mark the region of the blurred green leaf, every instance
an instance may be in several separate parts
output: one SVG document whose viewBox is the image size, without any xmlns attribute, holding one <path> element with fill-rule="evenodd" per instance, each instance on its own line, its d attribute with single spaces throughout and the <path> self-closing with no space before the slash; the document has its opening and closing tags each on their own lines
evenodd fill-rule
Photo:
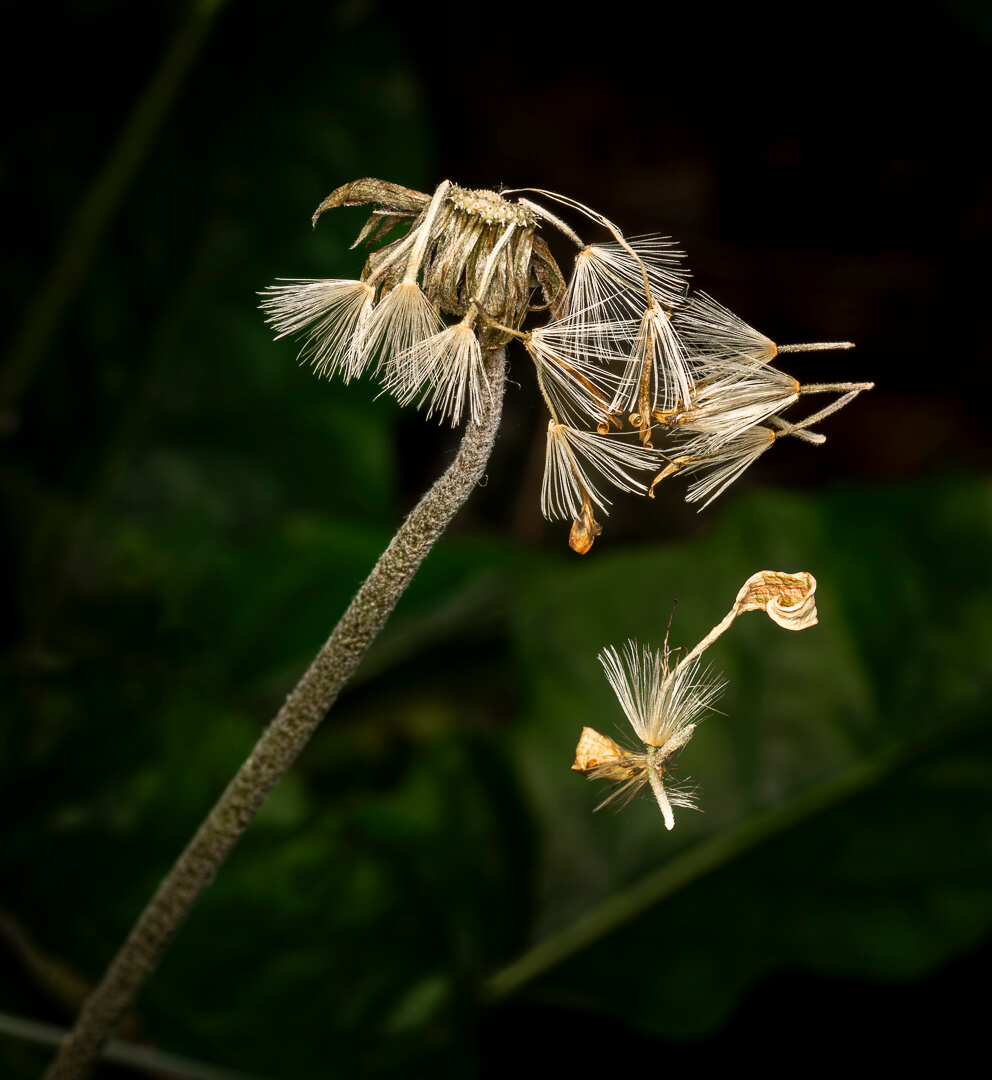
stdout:
<svg viewBox="0 0 992 1080">
<path fill-rule="evenodd" d="M 699 844 L 780 805 L 786 812 L 820 781 L 842 783 L 883 755 L 910 754 L 912 762 L 893 774 L 882 768 L 877 786 L 755 849 L 744 830 L 735 863 L 733 844 L 718 862 L 731 862 L 541 978 L 536 994 L 581 993 L 587 1001 L 665 1036 L 695 1035 L 719 1024 L 749 981 L 780 965 L 880 979 L 914 977 L 981 938 L 992 924 L 992 883 L 989 878 L 992 807 L 987 797 L 992 742 L 975 726 L 986 722 L 991 677 L 987 665 L 992 577 L 984 556 L 992 523 L 988 485 L 959 483 L 917 492 L 836 493 L 816 503 L 772 495 L 734 503 L 708 540 L 687 548 L 607 556 L 586 577 L 587 589 L 569 589 L 565 574 L 544 573 L 544 588 L 525 590 L 517 618 L 521 661 L 528 669 L 536 706 L 521 730 L 521 758 L 546 831 L 548 901 L 538 926 L 547 933 L 581 916 L 596 919 L 597 904 Z M 672 640 L 692 644 L 729 608 L 739 583 L 757 568 L 815 571 L 821 624 L 789 636 L 756 615 L 740 621 L 707 655 L 732 678 L 723 706 L 729 715 L 709 717 L 679 761 L 698 779 L 702 817 L 682 811 L 671 837 L 661 829 L 656 808 L 646 802 L 590 822 L 576 804 L 596 799 L 565 773 L 568 752 L 583 723 L 621 717 L 593 661 L 598 648 L 630 635 L 661 643 L 668 606 L 656 601 L 662 582 L 681 597 Z M 629 965 L 649 941 L 658 947 L 658 965 Z"/>
</svg>

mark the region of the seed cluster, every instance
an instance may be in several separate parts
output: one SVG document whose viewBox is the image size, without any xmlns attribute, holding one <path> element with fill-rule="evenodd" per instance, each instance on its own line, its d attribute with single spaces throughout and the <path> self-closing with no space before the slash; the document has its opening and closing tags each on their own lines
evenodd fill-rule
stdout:
<svg viewBox="0 0 992 1080">
<path fill-rule="evenodd" d="M 536 218 L 532 211 L 518 203 L 508 202 L 495 192 L 484 190 L 471 190 L 452 185 L 450 193 L 450 200 L 453 206 L 467 214 L 477 215 L 488 224 L 498 223 L 505 225 L 513 224 L 525 228 L 533 228 L 536 224 Z"/>
<path fill-rule="evenodd" d="M 873 384 L 830 382 L 803 384 L 772 365 L 782 353 L 851 347 L 849 342 L 779 346 L 704 293 L 690 294 L 683 253 L 667 238 L 652 236 L 629 240 L 611 220 L 571 198 L 539 189 L 521 189 L 569 210 L 610 235 L 589 244 L 554 213 L 530 199 L 443 183 L 430 195 L 376 179 L 362 179 L 332 191 L 313 217 L 336 206 L 377 205 L 356 241 L 371 248 L 358 280 L 290 281 L 265 290 L 262 306 L 278 335 L 305 333 L 304 355 L 320 374 L 357 378 L 372 369 L 402 404 L 415 403 L 452 424 L 479 421 L 491 399 L 486 367 L 491 353 L 516 338 L 529 356 L 549 417 L 541 507 L 546 518 L 572 520 L 569 542 L 574 551 L 586 553 L 602 530 L 594 513 L 609 513 L 604 486 L 652 497 L 659 482 L 681 471 L 693 476 L 686 499 L 707 506 L 778 440 L 788 435 L 816 445 L 825 439 L 811 428 Z M 578 248 L 567 281 L 539 230 L 549 226 Z M 814 392 L 837 395 L 824 407 L 796 423 L 780 415 Z M 542 324 L 523 328 L 532 313 Z"/>
</svg>

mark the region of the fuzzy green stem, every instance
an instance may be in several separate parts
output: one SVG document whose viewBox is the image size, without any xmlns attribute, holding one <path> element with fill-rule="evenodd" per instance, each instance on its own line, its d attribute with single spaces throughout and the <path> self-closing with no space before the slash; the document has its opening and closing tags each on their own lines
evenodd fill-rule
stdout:
<svg viewBox="0 0 992 1080">
<path fill-rule="evenodd" d="M 292 765 L 357 667 L 422 562 L 480 480 L 492 450 L 500 420 L 505 382 L 505 351 L 501 348 L 490 358 L 488 374 L 491 392 L 480 423 L 469 422 L 454 462 L 407 517 L 330 636 L 148 904 L 98 986 L 87 999 L 75 1024 L 45 1075 L 45 1080 L 82 1080 L 91 1073 L 102 1046 L 162 958 L 199 895 L 210 882 L 283 773 Z"/>
</svg>

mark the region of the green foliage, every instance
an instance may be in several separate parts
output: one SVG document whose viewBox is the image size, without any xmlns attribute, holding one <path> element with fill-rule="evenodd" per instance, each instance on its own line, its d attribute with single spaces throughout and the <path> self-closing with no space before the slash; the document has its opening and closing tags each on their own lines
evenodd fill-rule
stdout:
<svg viewBox="0 0 992 1080">
<path fill-rule="evenodd" d="M 348 694 L 207 893 L 145 996 L 147 1021 L 164 1044 L 279 1078 L 386 1070 L 470 1050 L 461 1016 L 480 981 L 524 950 L 531 938 L 555 931 L 692 847 L 770 812 L 785 810 L 783 831 L 755 848 L 742 842 L 724 865 L 538 979 L 539 998 L 567 996 L 668 1037 L 699 1034 L 722 1022 L 750 981 L 780 966 L 880 979 L 917 976 L 987 934 L 990 918 L 988 789 L 992 747 L 981 725 L 988 692 L 986 608 L 992 584 L 979 556 L 988 537 L 988 486 L 963 482 L 917 491 L 835 491 L 814 499 L 760 494 L 729 504 L 711 535 L 688 542 L 604 550 L 581 566 L 466 538 L 443 544 L 369 658 L 375 676 Z M 55 740 L 34 766 L 48 779 L 44 798 L 25 801 L 3 851 L 20 912 L 44 912 L 60 948 L 94 971 L 258 730 L 250 698 L 286 674 L 282 606 L 259 600 L 241 645 L 207 648 L 202 629 L 214 601 L 208 596 L 204 614 L 176 612 L 170 634 L 203 646 L 158 660 L 157 688 L 125 717 L 108 708 L 94 720 L 82 708 L 73 740 Z M 581 723 L 621 724 L 622 718 L 595 660 L 600 647 L 628 636 L 659 643 L 677 594 L 672 643 L 694 642 L 722 615 L 745 575 L 764 560 L 791 570 L 816 568 L 820 625 L 789 635 L 758 615 L 743 618 L 713 649 L 713 661 L 732 678 L 723 709 L 705 722 L 684 757 L 705 813 L 680 812 L 670 835 L 649 801 L 592 816 L 597 792 L 568 768 Z M 293 537 L 298 595 L 321 594 L 355 535 L 327 520 Z M 285 547 L 275 541 L 268 565 L 255 547 L 229 547 L 227 575 L 276 596 L 268 576 L 284 580 Z M 860 791 L 806 820 L 788 817 L 807 791 L 867 769 Z M 66 791 L 53 795 L 52 777 L 72 775 L 83 723 L 103 725 L 109 742 Z M 67 687 L 40 697 L 57 716 Z M 304 620 L 319 641 L 318 604 Z M 73 879 L 72 909 L 56 899 Z M 645 948 L 658 953 L 658 963 L 639 962 Z M 94 711 L 107 686 L 92 687 Z"/>
</svg>

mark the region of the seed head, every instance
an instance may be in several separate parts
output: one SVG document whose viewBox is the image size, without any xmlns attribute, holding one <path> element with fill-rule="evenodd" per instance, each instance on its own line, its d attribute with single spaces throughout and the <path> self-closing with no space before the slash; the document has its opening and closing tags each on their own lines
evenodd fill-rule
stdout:
<svg viewBox="0 0 992 1080">
<path fill-rule="evenodd" d="M 851 347 L 849 343 L 779 346 L 702 292 L 688 298 L 683 255 L 667 237 L 628 238 L 606 217 L 567 196 L 538 189 L 512 191 L 472 190 L 444 180 L 430 195 L 380 180 L 363 178 L 336 189 L 319 205 L 312 221 L 331 208 L 375 204 L 355 243 L 368 249 L 357 280 L 285 280 L 264 291 L 261 305 L 277 335 L 303 334 L 302 355 L 319 374 L 351 380 L 372 371 L 402 404 L 415 404 L 443 423 L 478 422 L 491 403 L 488 368 L 492 354 L 516 338 L 532 362 L 538 388 L 550 415 L 541 508 L 547 518 L 573 517 L 570 545 L 585 554 L 601 531 L 593 509 L 606 513 L 611 501 L 601 489 L 603 480 L 622 491 L 651 495 L 659 481 L 680 471 L 699 473 L 686 498 L 707 505 L 776 440 L 787 434 L 816 445 L 824 439 L 811 428 L 871 383 L 801 383 L 770 364 L 780 353 Z M 807 419 L 792 424 L 781 417 L 804 393 L 837 392 L 839 398 Z M 575 246 L 574 269 L 567 284 L 541 232 L 551 229 Z M 565 207 L 610 236 L 587 242 L 546 206 L 548 202 Z M 649 469 L 656 474 L 650 487 L 635 474 Z"/>
</svg>

